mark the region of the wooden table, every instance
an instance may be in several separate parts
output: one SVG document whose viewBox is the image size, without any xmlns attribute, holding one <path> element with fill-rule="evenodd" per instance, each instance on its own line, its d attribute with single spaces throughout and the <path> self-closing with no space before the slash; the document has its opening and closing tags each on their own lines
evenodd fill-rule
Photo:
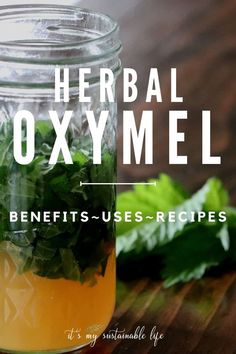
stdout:
<svg viewBox="0 0 236 354">
<path fill-rule="evenodd" d="M 139 73 L 139 100 L 134 104 L 121 104 L 121 83 L 118 90 L 120 103 L 120 112 L 124 109 L 134 109 L 139 118 L 143 109 L 152 109 L 156 112 L 155 161 L 154 166 L 123 166 L 121 162 L 122 151 L 119 151 L 119 173 L 120 181 L 137 181 L 156 175 L 161 171 L 166 172 L 186 185 L 190 190 L 194 190 L 204 183 L 208 177 L 215 175 L 221 178 L 229 189 L 232 203 L 236 202 L 235 162 L 236 140 L 234 135 L 236 131 L 235 105 L 236 83 L 236 0 L 128 0 L 111 0 L 91 1 L 87 0 L 81 3 L 109 13 L 119 20 L 124 48 L 122 58 L 124 67 L 134 67 Z M 146 353 L 177 354 L 229 354 L 236 353 L 236 273 L 229 273 L 165 290 L 160 282 L 144 279 L 118 283 L 118 295 L 117 308 L 110 329 L 118 328 L 132 333 L 137 326 L 145 326 L 146 339 L 141 341 L 123 340 L 119 341 L 99 340 L 95 348 L 87 350 L 85 354 L 142 354 Z M 170 166 L 168 162 L 168 113 L 169 109 L 188 109 L 190 118 L 182 127 L 186 132 L 186 143 L 181 146 L 180 153 L 189 154 L 189 166 Z M 212 145 L 214 154 L 222 154 L 222 166 L 201 166 L 201 112 L 204 108 L 212 111 Z M 148 72 L 150 67 L 159 67 L 164 102 L 160 104 L 154 103 L 147 105 L 144 101 Z M 171 66 L 178 69 L 178 89 L 184 100 L 184 104 L 170 104 L 170 70 Z M 147 335 L 155 325 L 160 333 L 164 333 L 164 337 L 155 348 Z M 120 123 L 120 140 L 122 137 L 122 127 Z"/>
<path fill-rule="evenodd" d="M 119 332 L 124 330 L 128 333 L 134 333 L 137 327 L 145 326 L 146 339 L 140 341 L 128 340 L 99 340 L 94 348 L 85 350 L 83 354 L 152 354 L 156 353 L 165 354 L 227 354 L 236 353 L 236 340 L 235 336 L 236 316 L 236 274 L 227 274 L 219 278 L 206 278 L 200 281 L 190 283 L 184 286 L 178 286 L 163 290 L 162 284 L 148 279 L 142 279 L 138 281 L 118 283 L 118 294 L 117 309 L 109 329 L 105 332 L 119 328 Z M 158 342 L 155 348 L 149 336 L 154 325 L 160 333 L 164 333 L 164 338 Z"/>
</svg>

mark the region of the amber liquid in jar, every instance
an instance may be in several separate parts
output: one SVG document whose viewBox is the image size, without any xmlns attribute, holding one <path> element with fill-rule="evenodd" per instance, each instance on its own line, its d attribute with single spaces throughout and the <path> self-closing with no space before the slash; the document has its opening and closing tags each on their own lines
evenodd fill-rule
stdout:
<svg viewBox="0 0 236 354">
<path fill-rule="evenodd" d="M 80 348 L 96 340 L 105 330 L 111 319 L 115 303 L 115 232 L 113 218 L 106 222 L 101 217 L 102 212 L 113 214 L 115 210 L 116 192 L 114 185 L 116 180 L 116 130 L 117 112 L 116 99 L 100 103 L 100 81 L 99 72 L 101 68 L 110 68 L 115 76 L 112 88 L 115 98 L 115 80 L 121 69 L 119 55 L 121 48 L 117 23 L 105 15 L 75 7 L 55 5 L 21 5 L 0 8 L 0 161 L 0 351 L 17 353 L 66 352 Z M 93 141 L 88 122 L 87 111 L 92 111 L 97 124 L 104 109 L 110 113 L 103 134 L 101 146 L 101 164 L 93 164 Z M 57 160 L 51 160 L 59 133 L 51 116 L 53 110 L 62 126 L 66 111 L 73 112 L 64 135 L 63 143 L 71 158 L 68 164 L 62 148 L 56 154 Z M 69 101 L 62 98 L 60 102 L 55 98 L 56 68 L 61 68 L 61 83 L 65 76 L 65 66 L 70 72 L 68 83 Z M 91 72 L 85 77 L 89 84 L 84 95 L 90 98 L 90 102 L 80 102 L 80 68 L 88 68 Z M 30 129 L 26 119 L 22 119 L 15 130 L 16 116 L 19 111 L 29 112 L 33 118 Z M 29 151 L 28 146 L 33 142 L 34 152 L 26 163 L 17 161 L 16 151 L 24 157 Z M 58 213 L 60 217 L 44 221 L 42 213 Z M 89 217 L 85 223 L 81 219 L 81 212 L 87 212 Z M 16 130 L 20 142 L 14 150 Z M 22 219 L 21 212 L 27 213 L 27 221 Z M 13 221 L 10 216 L 13 211 L 17 216 Z M 77 213 L 74 221 L 71 213 Z M 5 26 L 13 30 L 6 31 Z M 69 215 L 65 222 L 65 214 Z"/>
<path fill-rule="evenodd" d="M 100 336 L 107 326 L 113 313 L 115 301 L 115 257 L 113 253 L 109 259 L 104 277 L 98 277 L 96 286 L 83 285 L 78 282 L 62 279 L 57 279 L 53 280 L 36 276 L 31 272 L 20 275 L 16 273 L 16 267 L 13 260 L 8 255 L 0 254 L 0 309 L 1 313 L 0 322 L 0 347 L 10 351 L 26 352 L 37 351 L 55 351 L 84 346 Z"/>
</svg>

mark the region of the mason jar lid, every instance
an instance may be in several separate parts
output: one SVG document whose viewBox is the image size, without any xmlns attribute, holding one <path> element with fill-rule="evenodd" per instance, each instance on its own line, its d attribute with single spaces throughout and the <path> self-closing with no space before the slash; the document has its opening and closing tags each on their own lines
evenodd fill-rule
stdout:
<svg viewBox="0 0 236 354">
<path fill-rule="evenodd" d="M 50 85 L 54 79 L 55 66 L 68 67 L 75 71 L 82 67 L 90 67 L 92 70 L 90 79 L 97 77 L 99 68 L 104 67 L 111 68 L 114 73 L 118 73 L 120 69 L 120 65 L 119 54 L 121 50 L 121 44 L 119 38 L 119 29 L 118 24 L 106 15 L 72 6 L 44 5 L 18 5 L 16 6 L 4 6 L 0 7 L 0 86 L 9 85 L 19 86 L 26 85 Z"/>
</svg>

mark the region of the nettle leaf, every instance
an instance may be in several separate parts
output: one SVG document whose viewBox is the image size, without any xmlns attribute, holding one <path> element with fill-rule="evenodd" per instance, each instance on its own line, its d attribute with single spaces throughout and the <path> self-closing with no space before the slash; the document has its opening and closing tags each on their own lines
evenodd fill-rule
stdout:
<svg viewBox="0 0 236 354">
<path fill-rule="evenodd" d="M 61 194 L 66 194 L 70 192 L 70 186 L 68 183 L 67 175 L 66 174 L 62 174 L 62 175 L 57 176 L 53 178 L 50 182 L 50 186 L 52 187 L 53 191 L 60 195 Z"/>
<path fill-rule="evenodd" d="M 116 164 L 115 158 L 112 154 L 107 151 L 103 153 L 103 157 L 101 165 L 97 165 L 95 164 L 91 165 L 90 172 L 90 182 L 95 183 L 111 183 L 115 182 L 115 175 L 114 171 L 115 167 L 115 162 Z M 115 186 L 98 186 L 93 186 L 90 188 L 91 192 L 90 199 L 93 195 L 93 204 L 95 208 L 100 207 L 101 209 L 112 210 L 115 198 Z"/>
<path fill-rule="evenodd" d="M 208 269 L 220 265 L 226 258 L 226 253 L 218 237 L 216 237 L 217 231 L 213 225 L 213 227 L 198 225 L 195 228 L 183 233 L 181 237 L 177 238 L 167 245 L 159 249 L 158 253 L 159 257 L 162 257 L 164 265 L 161 274 L 165 280 L 164 285 L 168 287 L 180 282 L 187 282 L 194 279 L 200 279 Z"/>
<path fill-rule="evenodd" d="M 144 253 L 154 252 L 157 248 L 169 242 L 174 238 L 180 235 L 186 225 L 191 222 L 192 212 L 198 212 L 202 210 L 210 190 L 210 184 L 206 183 L 202 188 L 189 199 L 185 200 L 182 204 L 173 209 L 177 216 L 180 212 L 185 211 L 188 216 L 185 222 L 177 221 L 175 223 L 167 221 L 157 223 L 155 220 L 148 224 L 144 224 L 129 231 L 123 235 L 117 237 L 117 253 L 118 259 L 122 257 L 122 258 L 143 256 Z"/>
<path fill-rule="evenodd" d="M 19 247 L 27 247 L 31 245 L 36 238 L 36 234 L 34 230 L 27 230 L 25 231 L 10 231 L 4 232 L 3 236 L 5 241 L 9 241 L 13 244 Z"/>
<path fill-rule="evenodd" d="M 0 139 L 0 166 L 8 166 L 6 167 L 12 166 L 14 160 L 13 155 L 13 132 L 7 136 L 6 136 L 2 139 Z"/>
<path fill-rule="evenodd" d="M 87 194 L 85 193 L 84 189 L 81 185 L 81 182 L 85 182 L 84 183 L 89 181 L 88 171 L 86 167 L 82 167 L 84 168 L 81 168 L 70 177 L 71 185 L 71 192 L 74 193 L 78 193 L 82 194 L 85 200 L 89 199 L 88 198 Z"/>
<path fill-rule="evenodd" d="M 133 214 L 138 211 L 142 212 L 144 216 L 155 216 L 156 211 L 161 211 L 166 212 L 171 209 L 182 203 L 189 195 L 179 184 L 174 181 L 168 176 L 164 174 L 161 174 L 159 179 L 155 180 L 151 180 L 147 182 L 155 182 L 157 186 L 148 185 L 144 186 L 140 185 L 134 187 L 134 190 L 122 193 L 118 196 L 117 201 L 117 209 L 124 217 L 125 211 L 131 211 Z M 135 220 L 129 223 L 123 222 L 117 224 L 117 235 L 121 235 L 137 226 Z M 149 220 L 144 218 L 143 223 L 152 222 Z"/>
<path fill-rule="evenodd" d="M 134 192 L 140 202 L 146 204 L 150 205 L 154 210 L 161 210 L 165 212 L 178 205 L 182 203 L 189 195 L 177 182 L 173 180 L 168 176 L 164 174 L 161 174 L 159 180 L 152 179 L 148 181 L 151 183 L 155 183 L 156 181 L 156 186 L 152 185 L 138 185 L 134 187 Z"/>
<path fill-rule="evenodd" d="M 227 223 L 230 229 L 236 229 L 236 208 L 232 207 L 226 207 L 225 210 L 227 217 Z"/>
<path fill-rule="evenodd" d="M 209 188 L 209 192 L 206 199 L 204 207 L 204 210 L 209 211 L 220 211 L 226 207 L 228 205 L 229 201 L 229 197 L 228 193 L 219 179 L 215 178 L 212 178 L 208 180 Z"/>
<path fill-rule="evenodd" d="M 60 249 L 60 253 L 62 261 L 62 265 L 64 272 L 66 278 L 69 279 L 73 280 L 78 281 L 81 279 L 81 272 L 77 261 L 75 258 L 73 251 L 70 249 Z"/>
<path fill-rule="evenodd" d="M 8 167 L 6 166 L 0 166 L 0 186 L 5 186 L 6 182 L 7 184 L 8 174 Z"/>
<path fill-rule="evenodd" d="M 21 274 L 28 271 L 33 268 L 32 267 L 32 262 L 33 258 L 32 257 L 33 247 L 31 246 L 21 247 L 23 246 L 18 246 L 9 241 L 4 241 L 0 243 L 0 252 L 3 252 L 9 255 L 12 259 L 17 268 L 17 273 Z"/>
<path fill-rule="evenodd" d="M 36 133 L 38 132 L 40 135 L 44 140 L 45 142 L 45 138 L 49 135 L 50 135 L 53 129 L 53 127 L 50 121 L 46 120 L 38 120 L 40 121 L 36 121 Z"/>
<path fill-rule="evenodd" d="M 24 177 L 19 173 L 12 175 L 9 179 L 5 187 L 0 188 L 0 203 L 6 210 L 11 211 L 18 211 L 16 212 L 27 211 L 31 207 L 34 201 L 35 197 L 35 184 L 26 177 Z"/>
<path fill-rule="evenodd" d="M 110 210 L 114 207 L 114 187 L 97 188 L 80 186 L 80 182 L 100 182 L 113 181 L 114 175 L 115 159 L 114 154 L 104 148 L 102 155 L 102 164 L 97 166 L 92 165 L 92 146 L 91 137 L 83 137 L 74 140 L 73 132 L 69 131 L 66 137 L 73 161 L 72 165 L 65 165 L 63 156 L 60 154 L 58 163 L 54 165 L 49 165 L 49 160 L 56 137 L 51 122 L 42 120 L 36 122 L 35 158 L 28 166 L 21 166 L 14 161 L 13 152 L 13 128 L 12 119 L 7 122 L 0 123 L 0 247 L 7 244 L 7 251 L 17 258 L 18 272 L 31 271 L 40 276 L 51 278 L 64 278 L 94 284 L 97 276 L 104 276 L 107 259 L 107 245 L 114 240 L 114 235 L 110 230 L 110 225 L 101 222 L 91 223 L 88 228 L 80 222 L 79 218 L 74 222 L 70 216 L 65 223 L 62 218 L 54 223 L 46 224 L 42 222 L 23 222 L 19 221 L 10 223 L 9 218 L 9 211 L 36 213 L 47 211 L 51 212 L 56 211 L 60 213 L 73 211 L 88 210 L 92 215 L 103 209 Z M 25 127 L 21 130 L 23 139 L 22 147 L 23 153 L 26 148 L 26 132 Z M 80 263 L 83 273 L 81 277 Z"/>
<path fill-rule="evenodd" d="M 62 267 L 62 263 L 61 258 L 59 254 L 56 254 L 53 258 L 49 260 L 45 260 L 34 258 L 32 265 L 33 270 L 35 274 L 42 277 L 46 277 L 50 279 L 56 279 L 64 277 L 64 275 Z"/>
<path fill-rule="evenodd" d="M 29 164 L 27 166 L 21 167 L 21 173 L 33 182 L 35 183 L 40 177 L 42 169 L 42 165 L 43 166 L 45 162 L 45 158 L 42 156 L 38 156 Z"/>
<path fill-rule="evenodd" d="M 168 287 L 179 282 L 185 282 L 202 277 L 206 271 L 214 267 L 226 264 L 236 264 L 236 208 L 227 207 L 229 199 L 228 194 L 221 181 L 216 178 L 210 178 L 201 189 L 190 198 L 185 200 L 175 208 L 169 208 L 177 215 L 181 212 L 186 212 L 188 216 L 186 222 L 181 222 L 177 220 L 175 223 L 165 222 L 152 222 L 132 228 L 127 232 L 122 235 L 117 237 L 117 247 L 118 265 L 122 265 L 123 262 L 130 262 L 145 259 L 150 256 L 157 257 L 158 263 L 157 273 L 162 275 L 165 281 L 164 285 Z M 208 222 L 206 218 L 199 222 L 191 222 L 191 215 L 193 212 L 197 213 L 202 211 L 206 212 L 215 211 L 216 215 L 221 211 L 225 211 L 228 219 L 224 222 Z M 146 198 L 146 205 L 151 211 L 154 204 L 151 198 Z M 130 201 L 135 191 L 129 194 Z M 136 202 L 138 200 L 135 194 Z"/>
<path fill-rule="evenodd" d="M 227 251 L 230 249 L 230 238 L 228 226 L 227 224 L 224 224 L 221 228 L 219 232 L 216 234 L 216 238 L 217 237 L 220 239 L 222 246 L 226 252 Z"/>
<path fill-rule="evenodd" d="M 59 235 L 64 232 L 65 226 L 64 229 L 60 228 L 58 224 L 54 224 L 52 223 L 50 224 L 44 224 L 39 227 L 41 228 L 38 228 L 38 232 L 40 233 L 40 236 L 46 239 L 49 239 L 54 238 L 54 237 Z"/>
<path fill-rule="evenodd" d="M 80 151 L 77 151 L 72 154 L 73 160 L 74 163 L 78 163 L 81 167 L 82 166 L 88 163 L 89 161 L 89 157 Z"/>
<path fill-rule="evenodd" d="M 38 240 L 38 241 L 35 248 L 33 253 L 34 257 L 38 258 L 41 260 L 50 260 L 55 256 L 56 252 L 56 248 L 52 246 L 52 245 L 49 241 L 45 240 Z"/>
</svg>

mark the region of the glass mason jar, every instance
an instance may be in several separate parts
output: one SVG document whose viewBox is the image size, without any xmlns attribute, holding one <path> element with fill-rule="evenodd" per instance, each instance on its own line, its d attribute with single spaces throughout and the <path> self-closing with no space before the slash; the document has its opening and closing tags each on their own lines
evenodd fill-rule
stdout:
<svg viewBox="0 0 236 354">
<path fill-rule="evenodd" d="M 111 68 L 116 78 L 120 71 L 119 55 L 121 47 L 118 35 L 118 26 L 107 16 L 74 7 L 32 5 L 2 7 L 0 11 L 0 290 L 0 350 L 8 352 L 65 352 L 85 346 L 99 336 L 106 328 L 111 318 L 115 302 L 115 239 L 112 213 L 115 208 L 115 188 L 112 184 L 116 177 L 116 131 L 117 109 L 116 103 L 100 102 L 99 68 Z M 33 160 L 28 165 L 17 163 L 14 157 L 14 117 L 19 110 L 29 110 L 34 117 L 35 154 Z M 66 110 L 74 111 L 65 136 L 73 164 L 65 164 L 62 152 L 56 164 L 48 164 L 56 139 L 56 133 L 49 114 L 53 109 L 61 120 Z M 102 164 L 93 164 L 93 145 L 86 115 L 87 110 L 92 110 L 98 122 L 101 110 L 109 110 L 109 115 L 102 141 Z M 55 102 L 55 67 L 70 68 L 70 103 Z M 92 73 L 87 76 L 90 85 L 85 95 L 91 97 L 91 103 L 79 103 L 79 70 L 83 67 L 90 68 Z M 21 144 L 22 154 L 27 153 L 28 127 L 23 119 L 21 126 Z M 102 213 L 106 214 L 106 222 L 101 218 Z"/>
</svg>

